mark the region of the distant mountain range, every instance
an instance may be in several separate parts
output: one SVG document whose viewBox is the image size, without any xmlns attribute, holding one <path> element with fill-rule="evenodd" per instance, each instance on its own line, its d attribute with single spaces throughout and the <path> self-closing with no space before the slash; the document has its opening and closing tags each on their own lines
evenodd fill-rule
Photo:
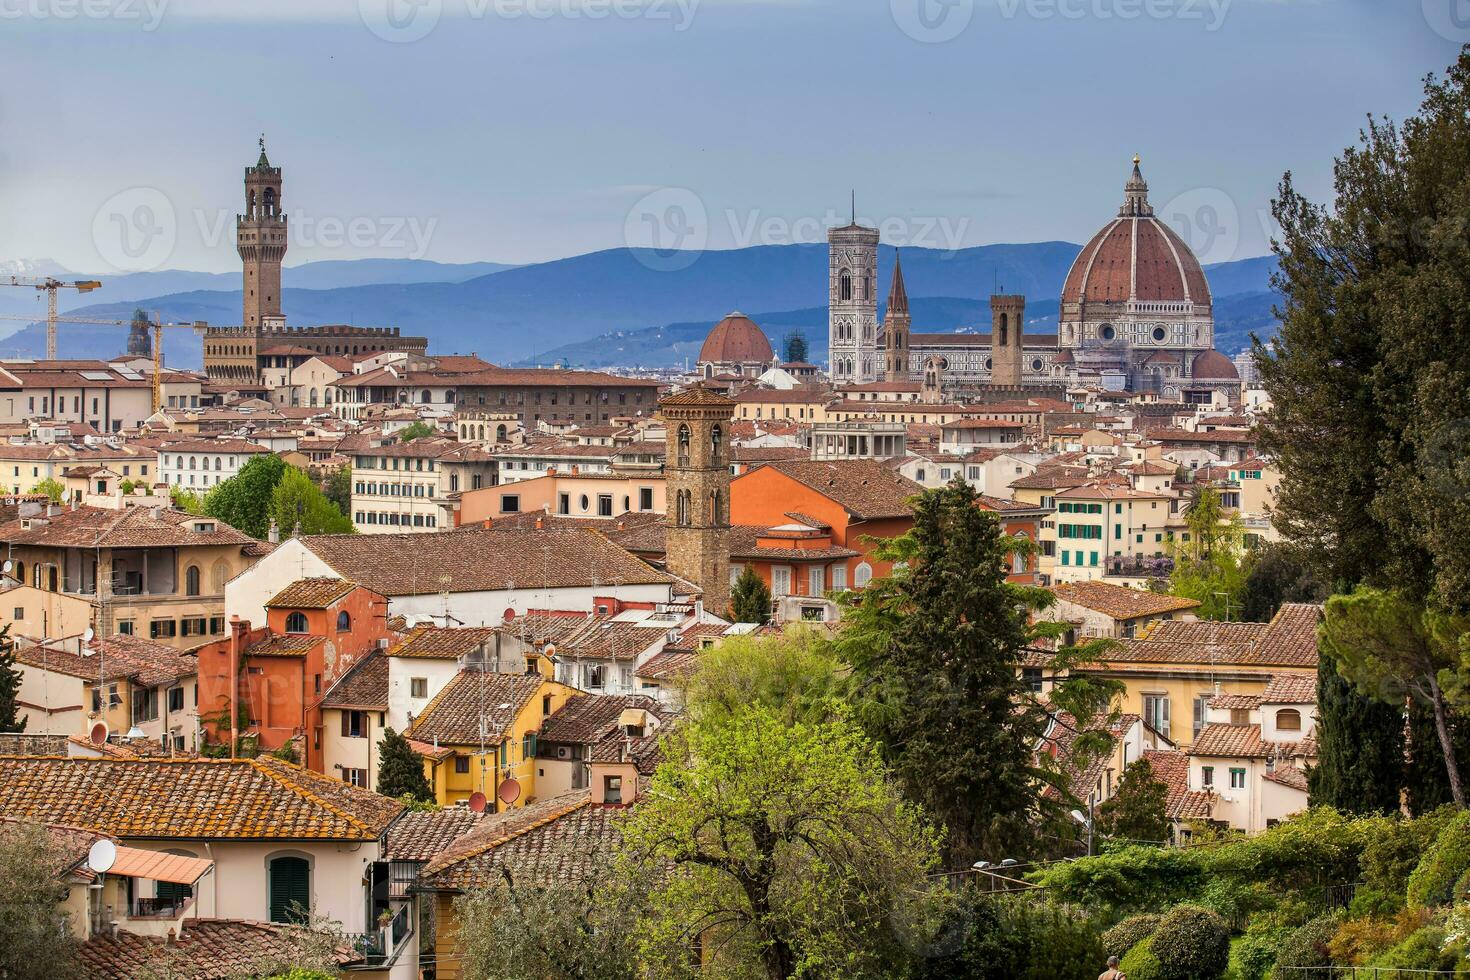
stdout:
<svg viewBox="0 0 1470 980">
<path fill-rule="evenodd" d="M 432 353 L 474 353 L 498 363 L 547 364 L 561 362 L 584 367 L 677 365 L 694 358 L 709 327 L 726 313 L 742 309 L 763 326 L 776 346 L 790 329 L 805 333 L 814 359 L 825 357 L 827 247 L 814 244 L 758 247 L 675 256 L 646 250 L 614 249 L 516 268 L 488 263 L 453 265 L 411 260 L 357 260 L 310 263 L 284 270 L 283 308 L 292 326 L 334 323 L 400 327 L 405 334 L 428 336 Z M 1081 246 L 1063 242 L 982 246 L 954 251 L 904 248 L 904 271 L 916 331 L 937 332 L 988 324 L 987 298 L 994 290 L 1026 294 L 1031 329 L 1054 330 L 1061 282 Z M 108 278 L 86 305 L 65 294 L 75 315 L 127 321 L 138 306 L 174 322 L 201 320 L 225 326 L 240 322 L 239 274 L 161 271 Z M 1216 303 L 1218 348 L 1231 354 L 1246 345 L 1249 330 L 1271 331 L 1274 324 L 1269 276 L 1276 259 L 1263 256 L 1208 268 Z M 59 332 L 59 351 L 63 357 L 109 357 L 124 349 L 127 328 L 69 323 Z M 44 350 L 44 329 L 35 324 L 0 340 L 0 357 L 37 356 Z M 202 364 L 199 339 L 177 330 L 166 340 L 167 363 L 184 369 Z M 24 302 L 26 312 L 36 313 L 36 299 L 18 288 L 0 296 L 0 313 Z M 880 249 L 880 295 L 886 295 L 894 250 Z"/>
</svg>

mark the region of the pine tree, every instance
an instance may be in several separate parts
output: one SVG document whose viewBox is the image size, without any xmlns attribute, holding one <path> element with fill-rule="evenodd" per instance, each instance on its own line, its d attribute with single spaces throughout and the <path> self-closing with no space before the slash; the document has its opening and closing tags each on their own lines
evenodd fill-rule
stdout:
<svg viewBox="0 0 1470 980">
<path fill-rule="evenodd" d="M 1125 769 L 1114 794 L 1098 808 L 1097 827 L 1104 835 L 1129 841 L 1162 843 L 1168 841 L 1169 825 L 1166 807 L 1169 786 L 1155 776 L 1151 763 L 1146 759 L 1138 759 Z"/>
<path fill-rule="evenodd" d="M 1401 708 L 1359 694 L 1338 672 L 1332 656 L 1320 656 L 1318 665 L 1317 718 L 1315 733 L 1318 746 L 1318 762 L 1308 773 L 1310 804 L 1330 806 L 1347 813 L 1393 813 L 1399 809 L 1404 770 L 1404 720 Z M 1444 767 L 1441 760 L 1434 770 L 1443 775 Z"/>
<path fill-rule="evenodd" d="M 1415 815 L 1422 815 L 1453 801 L 1448 775 L 1432 709 L 1420 700 L 1411 698 L 1408 705 L 1407 763 L 1404 768 L 1404 782 L 1409 810 Z M 1470 785 L 1470 720 L 1460 715 L 1451 715 L 1450 725 L 1457 758 L 1460 762 L 1461 783 Z"/>
<path fill-rule="evenodd" d="M 731 591 L 731 618 L 738 623 L 749 623 L 764 624 L 769 620 L 771 611 L 771 593 L 752 566 L 747 565 L 737 579 Z"/>
<path fill-rule="evenodd" d="M 424 774 L 423 757 L 412 748 L 407 738 L 390 728 L 385 728 L 379 746 L 379 765 L 377 781 L 377 793 L 395 798 L 407 795 L 419 801 L 432 801 L 433 794 Z"/>
<path fill-rule="evenodd" d="M 18 733 L 24 731 L 27 720 L 20 717 L 19 708 L 17 701 L 22 680 L 20 671 L 15 665 L 13 643 L 9 640 L 10 624 L 5 624 L 0 630 L 0 733 Z"/>
</svg>

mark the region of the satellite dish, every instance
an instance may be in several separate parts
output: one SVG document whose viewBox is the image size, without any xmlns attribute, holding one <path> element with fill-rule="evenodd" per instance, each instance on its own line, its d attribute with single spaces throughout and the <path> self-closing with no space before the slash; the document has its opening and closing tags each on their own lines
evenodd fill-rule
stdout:
<svg viewBox="0 0 1470 980">
<path fill-rule="evenodd" d="M 141 728 L 135 724 L 130 728 L 126 734 L 126 738 L 130 740 L 144 738 L 146 737 L 146 733 Z"/>
<path fill-rule="evenodd" d="M 487 799 L 483 793 L 479 792 L 475 792 L 469 798 L 468 805 L 470 810 L 477 813 L 483 813 L 487 805 Z"/>
<path fill-rule="evenodd" d="M 104 745 L 107 741 L 109 733 L 108 727 L 105 722 L 98 721 L 90 730 L 90 739 L 93 744 L 99 746 Z"/>
<path fill-rule="evenodd" d="M 513 803 L 519 798 L 521 791 L 520 783 L 514 778 L 508 778 L 499 784 L 498 795 L 500 800 L 508 805 Z"/>
<path fill-rule="evenodd" d="M 104 874 L 114 866 L 117 856 L 117 848 L 113 841 L 103 838 L 92 844 L 88 852 L 87 865 L 90 870 L 98 874 Z"/>
<path fill-rule="evenodd" d="M 4 573 L 8 574 L 14 569 L 14 561 L 6 559 L 0 567 L 0 568 Z"/>
<path fill-rule="evenodd" d="M 93 628 L 89 626 L 84 632 L 84 643 L 89 644 L 92 642 L 95 637 L 95 632 Z"/>
</svg>

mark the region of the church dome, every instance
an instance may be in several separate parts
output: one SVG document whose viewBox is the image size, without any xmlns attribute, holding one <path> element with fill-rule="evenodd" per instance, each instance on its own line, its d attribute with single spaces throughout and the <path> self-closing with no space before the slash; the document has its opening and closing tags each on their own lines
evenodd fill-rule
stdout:
<svg viewBox="0 0 1470 980">
<path fill-rule="evenodd" d="M 1204 272 L 1188 245 L 1155 214 L 1147 198 L 1147 188 L 1135 156 L 1133 173 L 1125 188 L 1125 202 L 1116 218 L 1103 227 L 1082 249 L 1067 275 L 1061 295 L 1061 304 L 1148 302 L 1186 302 L 1208 306 L 1212 301 Z"/>
<path fill-rule="evenodd" d="M 766 335 L 753 321 L 741 313 L 735 312 L 728 315 L 717 324 L 706 337 L 698 358 L 699 363 L 769 363 L 775 361 L 774 352 Z"/>
<path fill-rule="evenodd" d="M 1209 380 L 1226 380 L 1235 381 L 1239 380 L 1239 374 L 1234 364 L 1228 357 L 1214 350 L 1208 350 L 1197 355 L 1193 360 L 1191 368 L 1191 376 L 1196 379 Z"/>
</svg>

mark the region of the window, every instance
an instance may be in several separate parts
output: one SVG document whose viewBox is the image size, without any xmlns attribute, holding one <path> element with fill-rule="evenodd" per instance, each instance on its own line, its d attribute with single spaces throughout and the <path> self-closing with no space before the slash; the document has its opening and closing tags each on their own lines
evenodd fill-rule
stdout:
<svg viewBox="0 0 1470 980">
<path fill-rule="evenodd" d="M 772 571 L 772 594 L 777 597 L 785 596 L 791 594 L 791 569 L 786 566 L 773 566 Z"/>
<path fill-rule="evenodd" d="M 188 617 L 180 620 L 181 635 L 186 636 L 202 636 L 206 634 L 207 620 L 203 617 Z"/>
<path fill-rule="evenodd" d="M 119 634 L 131 636 L 135 634 L 135 624 L 133 620 L 122 620 L 117 622 L 116 626 Z M 18 609 L 16 619 L 23 619 L 23 610 Z"/>
<path fill-rule="evenodd" d="M 502 513 L 520 513 L 519 498 L 519 494 L 503 494 L 500 501 L 501 505 L 500 509 Z"/>
<path fill-rule="evenodd" d="M 605 680 L 605 669 L 603 665 L 599 664 L 589 664 L 584 667 L 585 686 L 591 689 L 600 689 L 604 686 Z"/>
<path fill-rule="evenodd" d="M 308 632 L 308 623 L 307 618 L 303 612 L 297 611 L 293 611 L 286 616 L 285 627 L 287 633 L 296 634 L 304 634 Z"/>
<path fill-rule="evenodd" d="M 1230 789 L 1244 789 L 1246 786 L 1246 770 L 1243 768 L 1230 768 Z"/>
<path fill-rule="evenodd" d="M 1039 694 L 1042 692 L 1043 679 L 1043 672 L 1041 667 L 1022 667 L 1022 678 L 1023 682 L 1032 693 Z"/>
<path fill-rule="evenodd" d="M 310 863 L 307 859 L 295 856 L 280 856 L 268 861 L 269 920 L 278 923 L 302 922 L 309 913 L 311 905 Z"/>
<path fill-rule="evenodd" d="M 1209 702 L 1213 697 L 1213 693 L 1205 693 L 1197 696 L 1193 701 L 1192 733 L 1196 738 L 1206 723 Z"/>
<path fill-rule="evenodd" d="M 864 588 L 872 578 L 872 570 L 870 564 L 863 562 L 858 565 L 854 571 L 853 581 L 856 588 Z"/>
<path fill-rule="evenodd" d="M 1297 709 L 1291 708 L 1279 709 L 1276 715 L 1276 728 L 1281 731 L 1301 731 L 1301 714 Z"/>
<path fill-rule="evenodd" d="M 621 776 L 615 775 L 606 775 L 604 778 L 604 802 L 611 804 L 621 804 L 622 800 L 621 787 Z"/>
<path fill-rule="evenodd" d="M 1201 770 L 1201 786 L 1208 789 L 1214 785 L 1214 766 L 1203 766 Z"/>
<path fill-rule="evenodd" d="M 427 698 L 427 678 L 421 677 L 415 677 L 410 679 L 410 689 L 411 697 L 416 698 Z"/>
<path fill-rule="evenodd" d="M 150 638 L 154 639 L 171 638 L 177 636 L 177 622 L 171 619 L 165 620 L 152 620 L 150 623 Z"/>
<path fill-rule="evenodd" d="M 367 720 L 365 711 L 350 710 L 341 712 L 341 733 L 342 737 L 359 738 L 366 738 Z"/>
<path fill-rule="evenodd" d="M 366 789 L 368 786 L 368 770 L 360 768 L 344 768 L 342 770 L 342 777 L 343 781 L 353 786 Z"/>
<path fill-rule="evenodd" d="M 155 721 L 158 717 L 158 696 L 156 688 L 135 689 L 132 693 L 132 721 Z"/>
<path fill-rule="evenodd" d="M 809 579 L 808 586 L 810 595 L 815 596 L 823 595 L 825 591 L 824 577 L 824 568 L 820 566 L 813 566 L 808 568 Z"/>
<path fill-rule="evenodd" d="M 1167 736 L 1170 731 L 1170 722 L 1169 699 L 1167 695 L 1159 694 L 1145 694 L 1143 698 L 1143 709 L 1144 721 L 1161 734 Z"/>
<path fill-rule="evenodd" d="M 653 489 L 648 487 L 639 488 L 639 511 L 653 511 L 654 503 Z"/>
<path fill-rule="evenodd" d="M 456 756 L 455 761 L 455 772 L 458 774 L 468 774 L 470 770 L 470 759 L 466 756 Z"/>
<path fill-rule="evenodd" d="M 831 585 L 834 590 L 846 589 L 847 570 L 845 565 L 839 564 L 831 566 Z"/>
<path fill-rule="evenodd" d="M 613 498 L 611 494 L 599 494 L 597 510 L 599 516 L 606 517 L 611 517 L 613 514 Z"/>
<path fill-rule="evenodd" d="M 558 505 L 557 514 L 566 515 L 570 513 L 570 493 L 562 492 L 558 494 Z"/>
<path fill-rule="evenodd" d="M 349 632 L 351 628 L 351 618 L 349 613 L 345 610 L 339 612 L 336 622 L 336 631 L 340 633 L 345 632 Z"/>
</svg>

